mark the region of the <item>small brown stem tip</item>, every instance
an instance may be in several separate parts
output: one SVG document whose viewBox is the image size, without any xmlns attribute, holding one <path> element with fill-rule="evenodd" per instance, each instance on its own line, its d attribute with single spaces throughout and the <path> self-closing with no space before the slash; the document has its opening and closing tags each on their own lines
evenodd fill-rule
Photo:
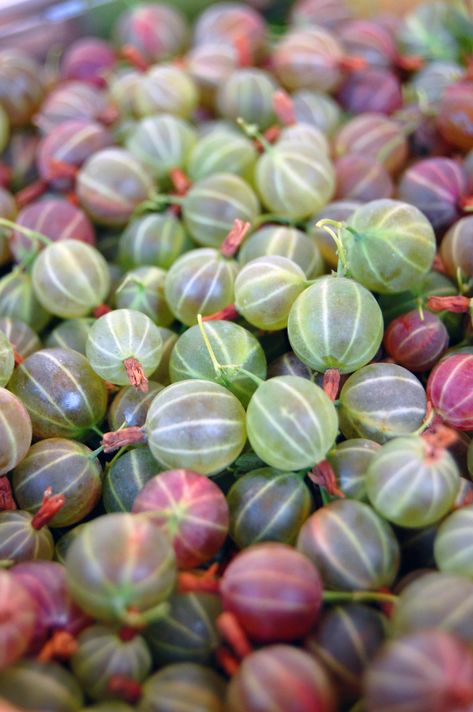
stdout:
<svg viewBox="0 0 473 712">
<path fill-rule="evenodd" d="M 65 502 L 65 495 L 63 494 L 53 495 L 53 489 L 50 487 L 45 490 L 41 506 L 37 513 L 33 517 L 31 521 L 31 525 L 33 528 L 38 530 L 47 525 L 50 520 L 61 510 Z"/>
<path fill-rule="evenodd" d="M 149 66 L 149 63 L 138 49 L 132 45 L 128 44 L 128 45 L 123 46 L 120 53 L 123 58 L 129 62 L 138 70 L 143 72 L 147 70 Z"/>
<path fill-rule="evenodd" d="M 66 631 L 61 631 L 59 630 L 54 632 L 50 640 L 47 641 L 39 653 L 37 659 L 42 662 L 47 662 L 55 659 L 64 660 L 68 660 L 77 652 L 78 644 L 74 636 L 70 633 Z"/>
<path fill-rule="evenodd" d="M 20 365 L 24 362 L 24 358 L 17 352 L 13 344 L 11 345 L 13 346 L 14 362 L 15 366 L 19 366 Z"/>
<path fill-rule="evenodd" d="M 120 115 L 118 110 L 114 105 L 110 105 L 105 107 L 105 109 L 99 114 L 98 118 L 103 124 L 108 126 L 114 124 L 118 119 Z"/>
<path fill-rule="evenodd" d="M 113 675 L 108 682 L 108 690 L 111 694 L 120 698 L 130 704 L 134 704 L 139 700 L 142 695 L 142 687 L 140 683 L 129 677 L 122 675 Z"/>
<path fill-rule="evenodd" d="M 45 180 L 39 179 L 15 194 L 15 199 L 18 207 L 22 208 L 28 205 L 46 192 L 48 185 Z"/>
<path fill-rule="evenodd" d="M 230 258 L 234 256 L 240 247 L 244 239 L 251 228 L 251 223 L 243 221 L 239 219 L 235 219 L 232 227 L 225 238 L 220 249 L 220 253 L 225 257 Z"/>
<path fill-rule="evenodd" d="M 428 309 L 435 311 L 447 311 L 457 313 L 465 313 L 469 311 L 471 301 L 468 297 L 460 296 L 432 296 L 428 298 L 427 305 Z"/>
<path fill-rule="evenodd" d="M 14 362 L 15 366 L 15 367 L 20 365 L 24 362 L 24 358 L 22 357 L 20 353 L 17 352 L 16 347 L 14 343 L 10 342 L 13 349 Z"/>
<path fill-rule="evenodd" d="M 273 144 L 279 139 L 281 132 L 281 128 L 275 125 L 268 128 L 264 133 L 264 137 L 269 144 Z M 264 153 L 265 147 L 260 143 L 256 140 L 257 148 L 260 153 Z"/>
<path fill-rule="evenodd" d="M 176 195 L 181 196 L 186 195 L 192 185 L 191 180 L 181 168 L 173 168 L 169 174 L 171 181 L 175 190 Z"/>
<path fill-rule="evenodd" d="M 64 195 L 65 199 L 72 205 L 79 207 L 80 203 L 79 199 L 77 195 L 74 191 L 70 191 Z"/>
<path fill-rule="evenodd" d="M 296 124 L 296 118 L 293 99 L 287 92 L 282 89 L 277 89 L 273 95 L 273 108 L 276 115 L 281 124 L 285 126 L 290 126 Z"/>
<path fill-rule="evenodd" d="M 408 71 L 419 71 L 424 66 L 425 60 L 421 56 L 413 55 L 410 56 L 406 55 L 399 55 L 396 59 L 396 63 L 399 68 Z"/>
<path fill-rule="evenodd" d="M 66 178 L 75 179 L 77 175 L 78 171 L 77 166 L 72 165 L 64 161 L 56 159 L 52 159 L 49 163 L 49 169 L 50 175 L 52 179 L 57 178 Z"/>
<path fill-rule="evenodd" d="M 231 653 L 224 646 L 218 648 L 215 655 L 218 664 L 230 678 L 236 673 L 240 666 L 240 661 Z"/>
<path fill-rule="evenodd" d="M 218 563 L 211 565 L 205 572 L 197 571 L 184 571 L 179 573 L 178 577 L 177 588 L 180 593 L 192 592 L 207 593 L 219 593 L 220 586 L 220 582 L 217 577 Z"/>
<path fill-rule="evenodd" d="M 10 481 L 5 475 L 0 478 L 0 511 L 10 511 L 18 509 L 13 497 Z"/>
<path fill-rule="evenodd" d="M 213 314 L 202 317 L 202 321 L 221 320 L 233 320 L 239 318 L 239 313 L 234 305 L 229 305 L 223 309 Z"/>
<path fill-rule="evenodd" d="M 426 457 L 430 462 L 437 460 L 443 455 L 444 451 L 456 443 L 458 439 L 458 435 L 456 431 L 442 424 L 437 423 L 420 435 L 426 443 Z"/>
<path fill-rule="evenodd" d="M 120 628 L 118 633 L 120 640 L 124 642 L 128 642 L 132 640 L 140 633 L 140 629 L 126 625 L 125 625 Z"/>
<path fill-rule="evenodd" d="M 146 394 L 149 389 L 148 380 L 143 370 L 141 363 L 135 357 L 131 357 L 124 360 L 123 364 L 127 373 L 130 384 L 135 388 Z"/>
<path fill-rule="evenodd" d="M 217 628 L 224 641 L 228 644 L 231 649 L 239 659 L 242 659 L 251 653 L 253 649 L 251 644 L 245 632 L 242 628 L 238 620 L 234 614 L 229 612 L 223 612 L 218 617 L 216 621 Z"/>
<path fill-rule="evenodd" d="M 112 394 L 116 393 L 120 390 L 121 390 L 120 386 L 119 386 L 108 381 L 104 381 L 104 384 L 106 388 L 108 393 Z"/>
<path fill-rule="evenodd" d="M 140 444 L 146 442 L 146 435 L 143 427 L 133 426 L 113 432 L 108 432 L 103 435 L 102 444 L 105 453 L 110 453 L 123 447 L 135 444 Z"/>
<path fill-rule="evenodd" d="M 0 186 L 5 188 L 9 188 L 12 180 L 13 173 L 10 167 L 4 163 L 0 163 Z"/>
<path fill-rule="evenodd" d="M 341 491 L 337 484 L 336 474 L 331 465 L 326 459 L 315 466 L 308 474 L 309 479 L 315 484 L 325 489 L 329 495 L 341 498 L 345 498 L 345 493 Z"/>
<path fill-rule="evenodd" d="M 434 260 L 432 264 L 432 269 L 437 272 L 444 274 L 446 274 L 446 268 L 442 260 L 440 255 L 437 253 L 434 258 Z"/>
<path fill-rule="evenodd" d="M 343 56 L 339 62 L 339 66 L 343 69 L 347 71 L 359 71 L 367 68 L 368 64 L 367 60 L 362 57 L 352 56 Z"/>
<path fill-rule="evenodd" d="M 336 400 L 340 386 L 340 370 L 331 368 L 325 371 L 323 378 L 322 388 L 332 401 Z"/>
<path fill-rule="evenodd" d="M 473 210 L 473 196 L 469 195 L 471 196 L 465 196 L 461 198 L 459 202 L 459 207 L 460 205 L 461 209 L 467 212 L 472 212 Z"/>
<path fill-rule="evenodd" d="M 92 316 L 97 319 L 98 319 L 111 311 L 111 309 L 108 305 L 104 304 L 101 304 L 94 308 L 92 312 Z"/>
<path fill-rule="evenodd" d="M 238 57 L 238 66 L 241 68 L 247 67 L 251 67 L 253 63 L 252 58 L 251 46 L 249 40 L 247 36 L 243 34 L 239 34 L 234 38 L 233 43 L 235 49 Z"/>
</svg>

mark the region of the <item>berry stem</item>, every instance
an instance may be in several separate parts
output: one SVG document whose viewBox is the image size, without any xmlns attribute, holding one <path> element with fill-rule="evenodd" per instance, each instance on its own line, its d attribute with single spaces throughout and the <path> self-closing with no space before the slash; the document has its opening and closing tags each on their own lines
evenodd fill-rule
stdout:
<svg viewBox="0 0 473 712">
<path fill-rule="evenodd" d="M 265 136 L 261 132 L 259 128 L 256 124 L 250 124 L 245 121 L 242 117 L 238 117 L 236 121 L 239 126 L 249 138 L 253 139 L 260 143 L 266 153 L 267 152 L 272 150 L 272 146 Z"/>
<path fill-rule="evenodd" d="M 293 227 L 300 225 L 303 227 L 303 223 L 297 221 L 293 218 L 288 218 L 290 217 L 280 215 L 276 213 L 263 213 L 254 220 L 252 224 L 253 229 L 258 228 L 265 224 L 272 223 L 279 223 L 289 225 Z"/>
<path fill-rule="evenodd" d="M 422 322 L 425 318 L 424 313 L 423 301 L 421 297 L 420 297 L 416 299 L 417 311 Z"/>
<path fill-rule="evenodd" d="M 65 502 L 65 494 L 54 495 L 51 486 L 45 490 L 41 506 L 38 512 L 33 517 L 31 521 L 31 525 L 34 529 L 38 530 L 47 525 L 50 520 L 61 510 Z"/>
<path fill-rule="evenodd" d="M 153 212 L 162 210 L 168 206 L 177 206 L 182 207 L 185 203 L 185 196 L 178 196 L 174 194 L 159 194 L 157 193 L 149 197 L 150 199 L 144 201 L 137 206 L 133 212 L 134 217 L 139 216 L 144 213 L 149 211 Z"/>
<path fill-rule="evenodd" d="M 127 450 L 128 446 L 124 446 L 117 451 L 112 459 L 105 464 L 105 471 L 108 472 L 113 465 L 124 453 Z"/>
<path fill-rule="evenodd" d="M 329 603 L 358 602 L 364 602 L 397 603 L 398 599 L 398 596 L 389 593 L 372 591 L 356 591 L 350 592 L 328 591 L 323 591 L 323 598 L 324 602 Z"/>
<path fill-rule="evenodd" d="M 86 458 L 90 461 L 97 459 L 98 455 L 100 455 L 104 450 L 103 446 L 101 446 L 92 451 L 91 454 Z"/>
<path fill-rule="evenodd" d="M 322 500 L 322 505 L 323 507 L 329 505 L 332 501 L 325 487 L 319 486 L 320 495 Z M 311 479 L 310 476 L 309 479 Z"/>
<path fill-rule="evenodd" d="M 27 271 L 32 263 L 34 262 L 40 250 L 38 246 L 32 249 L 25 251 L 21 250 L 21 258 L 17 264 L 17 269 L 23 271 Z"/>
<path fill-rule="evenodd" d="M 464 295 L 467 291 L 467 287 L 464 283 L 464 279 L 463 274 L 460 267 L 458 265 L 456 272 L 456 279 L 460 295 Z"/>
<path fill-rule="evenodd" d="M 344 276 L 348 271 L 348 261 L 341 233 L 342 229 L 349 229 L 344 223 L 330 219 L 323 219 L 316 223 L 315 227 L 326 231 L 331 236 L 335 243 L 337 248 L 338 261 L 337 272 L 337 276 Z M 334 226 L 336 229 L 336 233 L 333 229 Z"/>
<path fill-rule="evenodd" d="M 208 337 L 206 332 L 201 314 L 198 314 L 197 317 L 199 327 L 204 343 L 206 347 L 214 369 L 216 376 L 218 377 L 221 375 L 222 367 L 218 361 L 210 341 Z"/>
<path fill-rule="evenodd" d="M 252 380 L 259 386 L 263 383 L 263 379 L 260 378 L 253 373 L 245 369 L 238 364 L 220 364 L 216 358 L 215 353 L 205 330 L 202 317 L 199 313 L 197 317 L 199 328 L 213 366 L 215 371 L 216 377 L 225 380 L 225 375 L 221 372 L 229 371 L 233 371 L 237 374 L 244 375 Z"/>
<path fill-rule="evenodd" d="M 145 291 L 146 287 L 142 280 L 138 279 L 137 277 L 133 275 L 127 274 L 123 281 L 115 291 L 115 295 L 120 294 L 124 289 L 130 285 L 134 285 L 134 286 L 138 287 L 139 292 L 142 293 Z M 134 306 L 130 308 L 135 308 Z"/>
<path fill-rule="evenodd" d="M 88 456 L 88 460 L 92 461 L 98 457 L 98 455 L 105 451 L 103 443 Z M 123 446 L 106 466 L 110 467 L 128 446 Z M 127 426 L 127 422 L 128 421 L 124 420 L 120 427 L 114 432 L 117 433 L 123 431 Z M 93 429 L 100 437 L 102 441 L 104 433 L 94 426 Z"/>
<path fill-rule="evenodd" d="M 120 610 L 120 616 L 124 625 L 139 629 L 141 629 L 154 622 L 166 616 L 169 612 L 169 603 L 161 603 L 143 612 L 132 610 Z"/>
<path fill-rule="evenodd" d="M 47 246 L 53 243 L 51 239 L 39 232 L 32 230 L 12 221 L 5 218 L 0 218 L 0 226 L 6 227 L 14 230 L 23 234 L 33 240 L 36 240 Z"/>
<path fill-rule="evenodd" d="M 264 379 L 262 379 L 255 374 L 242 367 L 237 364 L 228 364 L 221 367 L 224 369 L 234 370 L 250 379 L 258 386 L 264 383 Z"/>
<path fill-rule="evenodd" d="M 416 431 L 414 431 L 413 435 L 422 435 L 431 425 L 436 415 L 435 411 L 430 401 L 427 402 L 426 414 L 424 418 L 422 423 Z"/>
</svg>

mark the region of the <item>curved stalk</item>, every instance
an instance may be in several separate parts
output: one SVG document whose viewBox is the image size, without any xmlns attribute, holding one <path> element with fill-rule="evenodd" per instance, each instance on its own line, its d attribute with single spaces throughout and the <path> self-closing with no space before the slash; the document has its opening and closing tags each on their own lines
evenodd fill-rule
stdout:
<svg viewBox="0 0 473 712">
<path fill-rule="evenodd" d="M 338 257 L 337 276 L 345 276 L 347 273 L 349 268 L 347 255 L 341 234 L 342 229 L 348 229 L 344 223 L 330 219 L 322 219 L 316 223 L 315 227 L 325 230 L 332 238 L 336 244 Z M 333 229 L 334 226 L 336 229 L 336 233 Z"/>
</svg>

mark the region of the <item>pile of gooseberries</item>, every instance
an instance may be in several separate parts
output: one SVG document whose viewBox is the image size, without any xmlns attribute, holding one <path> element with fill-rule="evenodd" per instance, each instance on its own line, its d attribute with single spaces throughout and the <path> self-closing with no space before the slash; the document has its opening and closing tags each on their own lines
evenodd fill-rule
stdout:
<svg viewBox="0 0 473 712">
<path fill-rule="evenodd" d="M 143 1 L 130 3 L 100 36 L 81 36 L 42 55 L 38 45 L 0 48 L 0 710 L 7 712 L 391 712 L 471 712 L 473 708 L 473 175 L 473 7 L 467 0 L 428 0 L 409 12 L 358 17 L 351 0 Z"/>
</svg>

